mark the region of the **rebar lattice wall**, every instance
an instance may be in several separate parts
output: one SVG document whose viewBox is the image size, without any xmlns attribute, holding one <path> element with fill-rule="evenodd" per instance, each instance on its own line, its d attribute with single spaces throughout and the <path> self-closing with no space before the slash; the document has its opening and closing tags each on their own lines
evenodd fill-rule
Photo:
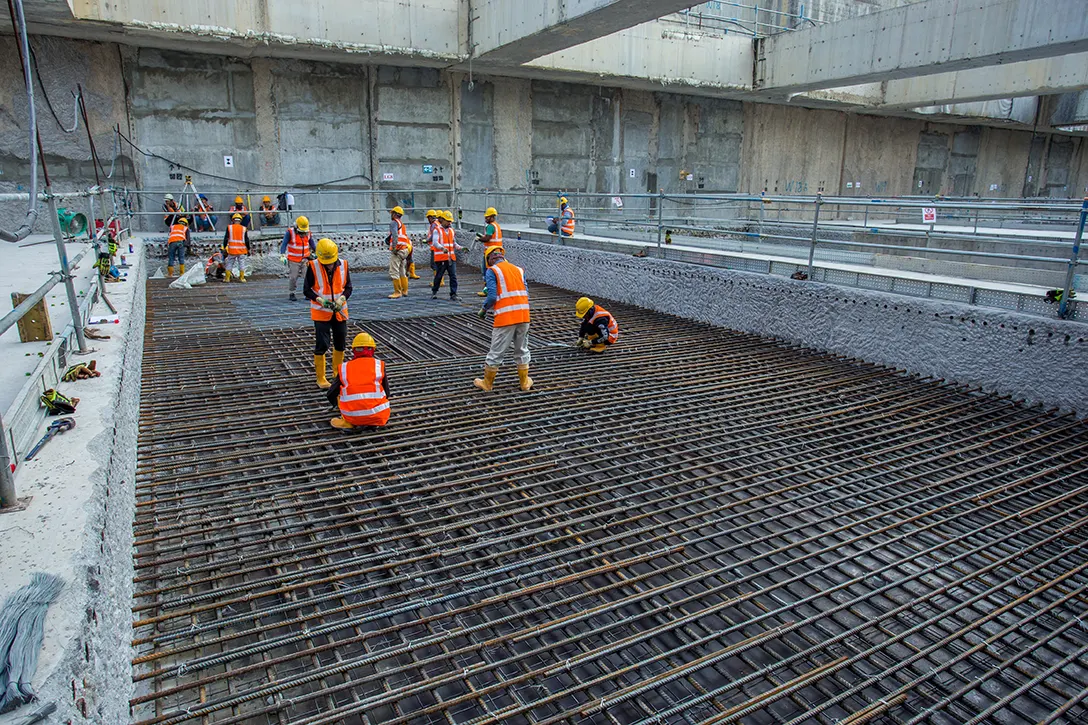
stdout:
<svg viewBox="0 0 1088 725">
<path fill-rule="evenodd" d="M 137 481 L 134 723 L 587 723 L 1078 722 L 1088 715 L 1088 631 L 1081 620 L 1088 583 L 1088 430 L 1077 420 L 945 384 L 624 306 L 611 306 L 621 325 L 621 343 L 600 357 L 573 350 L 575 294 L 533 285 L 534 391 L 517 393 L 513 365 L 502 370 L 493 395 L 472 388 L 490 332 L 469 307 L 435 300 L 415 286 L 409 301 L 386 302 L 384 275 L 356 273 L 351 332 L 372 331 L 391 375 L 393 417 L 385 430 L 344 433 L 327 426 L 333 412 L 312 380 L 312 330 L 304 303 L 288 303 L 281 280 L 173 291 L 151 281 Z"/>
</svg>

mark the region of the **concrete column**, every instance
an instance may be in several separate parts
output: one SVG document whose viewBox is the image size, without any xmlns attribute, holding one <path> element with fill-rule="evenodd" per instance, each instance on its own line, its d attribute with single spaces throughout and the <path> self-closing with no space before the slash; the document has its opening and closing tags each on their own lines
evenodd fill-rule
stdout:
<svg viewBox="0 0 1088 725">
<path fill-rule="evenodd" d="M 255 116 L 257 131 L 258 152 L 262 161 L 260 182 L 271 184 L 286 184 L 282 169 L 280 127 L 274 88 L 275 78 L 272 68 L 274 61 L 266 58 L 253 58 L 252 63 Z"/>
<path fill-rule="evenodd" d="M 520 79 L 494 79 L 495 134 L 495 164 L 497 185 L 501 190 L 524 189 L 528 186 L 527 173 L 532 167 L 532 102 L 531 81 Z"/>
</svg>

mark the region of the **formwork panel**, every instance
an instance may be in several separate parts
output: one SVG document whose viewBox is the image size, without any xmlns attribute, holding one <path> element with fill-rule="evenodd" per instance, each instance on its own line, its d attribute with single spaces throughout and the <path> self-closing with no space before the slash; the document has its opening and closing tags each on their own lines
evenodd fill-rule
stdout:
<svg viewBox="0 0 1088 725">
<path fill-rule="evenodd" d="M 405 302 L 384 299 L 384 275 L 354 274 L 351 332 L 371 331 L 388 366 L 393 414 L 385 429 L 342 432 L 328 426 L 333 412 L 314 383 L 309 308 L 286 300 L 281 279 L 179 290 L 149 281 L 134 539 L 135 723 L 635 723 L 1028 722 L 1083 721 L 1088 633 L 1079 621 L 1088 587 L 1088 431 L 1082 422 L 950 385 L 602 300 L 620 321 L 621 342 L 600 356 L 573 349 L 575 293 L 532 284 L 533 391 L 518 392 L 512 365 L 503 367 L 490 395 L 472 387 L 490 338 L 489 324 L 472 314 L 475 302 L 432 301 L 421 284 Z M 478 290 L 479 276 L 467 272 L 464 291 Z"/>
</svg>

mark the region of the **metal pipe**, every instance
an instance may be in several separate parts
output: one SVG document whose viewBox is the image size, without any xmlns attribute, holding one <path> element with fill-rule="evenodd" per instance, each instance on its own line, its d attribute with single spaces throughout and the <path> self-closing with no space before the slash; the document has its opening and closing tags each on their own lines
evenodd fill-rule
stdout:
<svg viewBox="0 0 1088 725">
<path fill-rule="evenodd" d="M 59 216 L 55 198 L 51 192 L 50 188 L 47 184 L 46 190 L 56 246 L 61 267 L 60 273 L 63 277 L 74 330 L 78 346 L 78 352 L 83 353 L 87 351 L 78 299 L 70 270 L 65 243 L 65 238 L 60 226 Z"/>
<path fill-rule="evenodd" d="M 817 193 L 814 209 L 811 239 L 808 256 L 807 273 L 809 280 L 814 280 L 814 258 L 818 234 L 819 216 L 820 208 L 822 203 L 821 196 Z"/>
<path fill-rule="evenodd" d="M 1088 217 L 1088 197 L 1085 197 L 1080 211 L 1079 220 L 1067 270 L 1063 290 L 1063 295 L 1059 305 L 1058 316 L 1063 319 L 1067 317 L 1076 267 L 1079 262 L 1079 251 Z"/>
</svg>

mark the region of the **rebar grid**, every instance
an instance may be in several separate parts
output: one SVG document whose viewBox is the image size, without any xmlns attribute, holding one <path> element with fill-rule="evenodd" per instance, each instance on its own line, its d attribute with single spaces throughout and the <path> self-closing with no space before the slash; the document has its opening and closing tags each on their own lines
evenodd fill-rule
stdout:
<svg viewBox="0 0 1088 725">
<path fill-rule="evenodd" d="M 1088 630 L 1079 617 L 1088 602 L 1088 430 L 1077 420 L 948 384 L 624 306 L 608 305 L 621 321 L 622 343 L 601 357 L 568 348 L 576 330 L 572 293 L 533 285 L 534 392 L 518 393 L 506 368 L 491 396 L 472 389 L 490 334 L 470 306 L 420 297 L 395 320 L 395 302 L 359 294 L 351 301 L 352 327 L 374 333 L 392 381 L 394 417 L 384 430 L 343 433 L 327 427 L 332 413 L 312 380 L 312 335 L 306 305 L 285 301 L 280 280 L 255 280 L 244 286 L 210 285 L 181 293 L 149 281 L 134 553 L 136 570 L 134 723 L 587 723 L 1076 722 L 1086 717 Z M 358 290 L 376 289 L 383 276 L 356 273 Z"/>
</svg>

